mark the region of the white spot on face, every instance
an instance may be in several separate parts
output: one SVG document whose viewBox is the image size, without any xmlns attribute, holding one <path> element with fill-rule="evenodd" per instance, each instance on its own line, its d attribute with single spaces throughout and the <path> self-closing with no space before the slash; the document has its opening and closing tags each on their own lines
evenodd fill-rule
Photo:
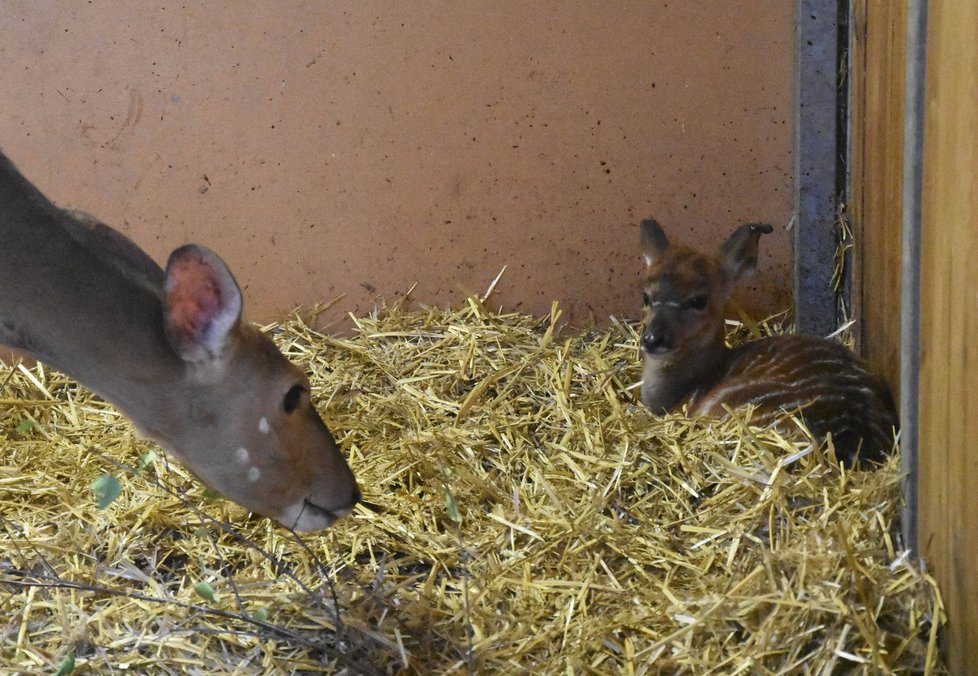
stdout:
<svg viewBox="0 0 978 676">
<path fill-rule="evenodd" d="M 256 467 L 252 466 L 247 473 L 247 477 L 250 482 L 255 483 L 259 479 L 261 475 L 261 471 Z"/>
<path fill-rule="evenodd" d="M 236 457 L 238 462 L 242 464 L 247 464 L 250 459 L 250 452 L 245 448 L 241 447 L 236 450 Z"/>
<path fill-rule="evenodd" d="M 268 421 L 265 417 L 262 417 L 259 422 L 258 427 L 259 431 L 264 434 L 269 434 L 270 428 Z"/>
</svg>

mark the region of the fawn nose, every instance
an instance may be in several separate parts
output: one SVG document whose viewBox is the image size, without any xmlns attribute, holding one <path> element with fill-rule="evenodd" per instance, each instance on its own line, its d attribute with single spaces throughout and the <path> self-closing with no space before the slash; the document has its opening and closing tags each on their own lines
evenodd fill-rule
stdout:
<svg viewBox="0 0 978 676">
<path fill-rule="evenodd" d="M 651 327 L 643 333 L 642 340 L 643 347 L 646 353 L 651 354 L 660 354 L 668 352 L 672 349 L 672 336 L 666 331 L 655 327 Z"/>
<path fill-rule="evenodd" d="M 642 333 L 642 347 L 647 354 L 661 354 L 668 352 L 672 349 L 672 334 L 667 324 L 657 317 L 653 317 Z"/>
</svg>

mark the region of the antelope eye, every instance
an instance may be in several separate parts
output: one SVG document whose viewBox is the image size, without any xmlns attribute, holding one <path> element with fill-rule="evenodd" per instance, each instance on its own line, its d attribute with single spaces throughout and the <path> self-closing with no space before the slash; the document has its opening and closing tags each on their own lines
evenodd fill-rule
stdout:
<svg viewBox="0 0 978 676">
<path fill-rule="evenodd" d="M 704 293 L 693 297 L 687 300 L 685 305 L 688 308 L 696 310 L 701 310 L 705 309 L 708 303 L 708 298 Z"/>
<path fill-rule="evenodd" d="M 303 395 L 308 389 L 301 385 L 295 385 L 286 392 L 283 401 L 283 409 L 286 414 L 291 414 L 297 409 L 301 401 Z"/>
<path fill-rule="evenodd" d="M 649 306 L 650 304 L 650 299 L 648 293 L 644 292 L 643 292 L 642 296 L 643 300 L 643 305 L 645 306 Z"/>
</svg>

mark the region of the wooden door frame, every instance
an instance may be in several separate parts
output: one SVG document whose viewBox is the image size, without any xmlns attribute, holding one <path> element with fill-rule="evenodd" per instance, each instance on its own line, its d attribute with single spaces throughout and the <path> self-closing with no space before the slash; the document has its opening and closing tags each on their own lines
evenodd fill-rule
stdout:
<svg viewBox="0 0 978 676">
<path fill-rule="evenodd" d="M 857 249 L 855 260 L 856 312 L 863 320 L 863 348 L 871 359 L 896 344 L 898 348 L 901 439 L 904 485 L 903 541 L 937 581 L 944 593 L 946 656 L 951 673 L 978 672 L 978 583 L 973 573 L 978 553 L 978 495 L 970 484 L 978 459 L 978 431 L 971 421 L 977 418 L 978 336 L 978 272 L 969 256 L 978 250 L 978 115 L 972 102 L 978 85 L 978 54 L 972 36 L 978 25 L 978 7 L 972 4 L 953 6 L 928 0 L 910 0 L 907 4 L 851 0 L 857 18 L 852 35 L 857 54 L 849 71 L 854 92 L 850 119 L 852 175 L 851 193 Z M 880 240 L 879 231 L 893 232 L 894 219 L 900 227 L 890 239 Z M 895 326 L 886 315 L 891 306 L 900 313 Z M 890 116 L 895 110 L 901 118 L 899 125 Z M 894 285 L 900 294 L 894 302 Z"/>
</svg>

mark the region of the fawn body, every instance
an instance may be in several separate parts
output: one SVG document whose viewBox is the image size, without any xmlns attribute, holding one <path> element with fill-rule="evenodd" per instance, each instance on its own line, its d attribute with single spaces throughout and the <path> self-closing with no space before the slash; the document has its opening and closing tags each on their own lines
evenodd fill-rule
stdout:
<svg viewBox="0 0 978 676">
<path fill-rule="evenodd" d="M 735 231 L 722 247 L 718 257 L 705 255 L 688 247 L 670 244 L 659 224 L 652 219 L 641 223 L 641 239 L 646 268 L 643 290 L 646 321 L 641 340 L 644 363 L 642 391 L 642 403 L 659 413 L 686 409 L 691 416 L 726 416 L 726 407 L 733 409 L 754 406 L 751 423 L 762 426 L 773 424 L 787 412 L 799 412 L 815 437 L 824 438 L 830 434 L 838 458 L 850 465 L 862 460 L 880 461 L 892 449 L 897 419 L 889 387 L 844 346 L 826 339 L 797 335 L 776 336 L 749 342 L 731 350 L 725 344 L 724 305 L 737 279 L 755 270 L 759 235 L 773 231 L 770 225 L 747 224 Z"/>
<path fill-rule="evenodd" d="M 309 382 L 300 369 L 288 361 L 265 335 L 241 320 L 242 298 L 236 281 L 221 259 L 204 247 L 188 245 L 173 251 L 165 271 L 128 238 L 92 217 L 54 207 L 0 152 L 0 342 L 67 373 L 118 407 L 144 435 L 157 441 L 209 485 L 237 503 L 298 530 L 319 530 L 350 511 L 360 498 L 354 476 L 310 400 Z"/>
</svg>

